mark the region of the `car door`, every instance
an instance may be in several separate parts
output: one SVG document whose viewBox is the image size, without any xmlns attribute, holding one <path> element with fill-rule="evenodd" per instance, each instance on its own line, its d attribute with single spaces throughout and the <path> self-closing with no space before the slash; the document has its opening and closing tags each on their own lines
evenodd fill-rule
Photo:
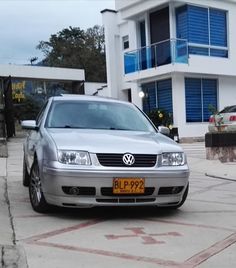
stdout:
<svg viewBox="0 0 236 268">
<path fill-rule="evenodd" d="M 25 147 L 26 153 L 26 160 L 29 167 L 31 168 L 32 165 L 34 160 L 35 151 L 39 142 L 39 140 L 41 137 L 40 131 L 38 130 L 31 130 L 26 139 L 26 149 Z M 36 119 L 36 125 L 39 129 L 40 128 L 42 121 L 43 117 L 44 119 L 44 114 L 48 103 L 47 101 L 43 106 L 38 115 Z"/>
</svg>

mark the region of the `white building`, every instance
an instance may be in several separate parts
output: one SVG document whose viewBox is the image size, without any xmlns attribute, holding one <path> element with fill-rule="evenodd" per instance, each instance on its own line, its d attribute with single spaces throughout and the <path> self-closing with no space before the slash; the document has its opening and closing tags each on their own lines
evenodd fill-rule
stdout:
<svg viewBox="0 0 236 268">
<path fill-rule="evenodd" d="M 236 36 L 235 32 L 236 18 L 236 0 L 190 0 L 186 1 L 162 0 L 115 0 L 117 10 L 102 10 L 105 31 L 108 86 L 109 95 L 118 99 L 130 100 L 147 112 L 155 108 L 162 109 L 173 114 L 173 123 L 178 128 L 180 137 L 203 137 L 207 131 L 209 115 L 209 104 L 220 110 L 229 105 L 236 104 Z M 146 97 L 142 100 L 139 96 L 140 91 L 144 92 Z"/>
<path fill-rule="evenodd" d="M 62 68 L 34 66 L 18 65 L 14 65 L 8 64 L 10 65 L 0 65 L 0 96 L 3 86 L 3 79 L 10 76 L 13 80 L 16 79 L 22 82 L 16 84 L 16 88 L 20 83 L 19 88 L 24 91 L 25 89 L 25 81 L 35 81 L 35 86 L 39 85 L 38 91 L 43 91 L 44 93 L 47 89 L 47 84 L 51 82 L 62 82 L 71 83 L 71 90 L 79 88 L 82 84 L 84 88 L 83 93 L 87 95 L 96 95 L 107 96 L 108 94 L 106 86 L 106 83 L 96 82 L 85 82 L 85 71 L 82 69 Z M 14 82 L 13 84 L 13 91 L 14 89 Z"/>
</svg>

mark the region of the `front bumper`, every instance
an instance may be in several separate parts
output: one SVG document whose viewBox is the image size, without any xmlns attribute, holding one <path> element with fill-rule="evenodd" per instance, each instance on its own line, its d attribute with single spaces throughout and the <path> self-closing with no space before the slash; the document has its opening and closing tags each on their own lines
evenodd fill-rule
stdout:
<svg viewBox="0 0 236 268">
<path fill-rule="evenodd" d="M 68 167 L 64 168 L 57 166 L 58 164 L 54 162 L 52 165 L 43 167 L 42 174 L 42 187 L 46 201 L 50 204 L 68 207 L 82 207 L 105 206 L 145 206 L 149 205 L 166 206 L 176 205 L 181 202 L 185 190 L 188 184 L 189 170 L 187 165 L 179 167 L 145 168 L 136 169 L 130 168 L 126 169 L 98 168 L 90 168 L 77 169 Z M 114 178 L 145 178 L 145 189 L 151 189 L 153 190 L 141 195 L 134 195 L 130 194 L 120 195 L 116 195 L 112 193 L 113 181 Z M 64 188 L 77 187 L 83 189 L 87 189 L 87 193 L 83 192 L 75 195 L 65 193 Z M 164 187 L 181 187 L 181 191 L 177 193 L 166 194 L 160 193 L 160 189 Z M 109 194 L 106 193 L 108 189 Z M 104 194 L 104 189 L 106 190 Z"/>
</svg>

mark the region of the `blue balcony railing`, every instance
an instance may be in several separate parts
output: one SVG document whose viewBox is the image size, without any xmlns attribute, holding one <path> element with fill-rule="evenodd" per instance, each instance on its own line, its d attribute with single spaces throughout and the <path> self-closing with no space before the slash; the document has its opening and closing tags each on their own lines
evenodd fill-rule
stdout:
<svg viewBox="0 0 236 268">
<path fill-rule="evenodd" d="M 124 60 L 125 74 L 131 73 L 156 67 L 172 63 L 188 63 L 188 45 L 186 40 L 178 39 L 170 39 L 154 44 L 150 46 L 143 47 L 139 49 L 132 51 L 124 53 Z"/>
</svg>

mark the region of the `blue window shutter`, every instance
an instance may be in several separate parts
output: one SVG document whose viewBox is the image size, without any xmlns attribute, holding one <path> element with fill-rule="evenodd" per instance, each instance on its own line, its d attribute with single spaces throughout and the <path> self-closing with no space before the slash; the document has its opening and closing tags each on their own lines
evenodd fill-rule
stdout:
<svg viewBox="0 0 236 268">
<path fill-rule="evenodd" d="M 149 89 L 148 99 L 150 104 L 150 110 L 152 110 L 157 107 L 156 102 L 156 90 L 155 83 L 152 84 L 154 84 L 152 88 Z"/>
<path fill-rule="evenodd" d="M 176 30 L 177 38 L 182 39 L 188 39 L 188 29 L 187 12 L 187 5 L 181 7 L 176 9 Z"/>
<path fill-rule="evenodd" d="M 210 56 L 219 57 L 229 58 L 228 57 L 228 50 L 214 49 L 210 49 Z"/>
<path fill-rule="evenodd" d="M 169 113 L 173 113 L 172 96 L 172 80 L 170 79 L 166 79 L 168 80 L 162 80 L 157 82 L 157 96 L 158 108 L 163 110 Z"/>
<path fill-rule="evenodd" d="M 209 8 L 190 5 L 184 5 L 176 9 L 176 37 L 186 39 L 190 43 L 188 47 L 189 54 L 201 55 L 228 58 L 228 50 L 209 46 L 217 46 L 227 48 L 227 13 L 226 11 L 213 8 Z M 199 47 L 198 44 L 208 45 L 208 47 Z"/>
<path fill-rule="evenodd" d="M 189 78 L 185 78 L 185 92 L 186 112 L 186 121 L 189 122 L 200 122 L 202 121 L 202 117 L 201 92 L 201 79 Z"/>
<path fill-rule="evenodd" d="M 189 46 L 188 48 L 189 54 L 193 54 L 200 55 L 208 56 L 209 54 L 209 49 L 207 48 L 198 47 L 194 46 Z"/>
<path fill-rule="evenodd" d="M 203 121 L 208 123 L 211 113 L 209 110 L 209 105 L 211 105 L 215 107 L 217 110 L 217 80 L 213 79 L 202 79 L 202 83 L 203 101 Z"/>
<path fill-rule="evenodd" d="M 226 12 L 222 10 L 215 9 L 211 9 L 209 10 L 210 14 L 210 44 L 216 46 L 220 46 L 227 47 L 227 29 L 226 16 Z"/>
<path fill-rule="evenodd" d="M 149 113 L 152 109 L 156 108 L 156 83 L 154 82 L 146 84 L 144 84 L 142 85 L 142 89 L 145 94 L 145 97 L 143 99 L 143 110 L 145 113 Z"/>
<path fill-rule="evenodd" d="M 209 44 L 209 40 L 208 21 L 208 10 L 209 9 L 200 7 L 188 5 L 188 18 L 189 32 L 188 41 L 193 43 L 204 44 Z"/>
</svg>

